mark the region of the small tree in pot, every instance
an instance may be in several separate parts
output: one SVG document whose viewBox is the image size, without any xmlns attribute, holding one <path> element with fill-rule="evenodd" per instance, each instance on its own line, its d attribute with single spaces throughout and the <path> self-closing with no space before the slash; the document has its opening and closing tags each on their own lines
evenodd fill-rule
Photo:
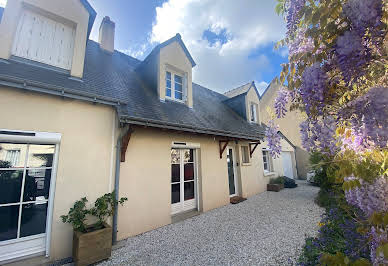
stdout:
<svg viewBox="0 0 388 266">
<path fill-rule="evenodd" d="M 112 244 L 112 228 L 105 222 L 108 218 L 113 216 L 115 209 L 119 204 L 123 205 L 127 198 L 121 198 L 118 202 L 115 198 L 115 191 L 104 195 L 97 199 L 91 209 L 88 209 L 86 205 L 88 201 L 85 197 L 80 200 L 75 202 L 74 206 L 70 210 L 67 215 L 62 215 L 61 217 L 63 222 L 71 224 L 74 230 L 73 239 L 73 258 L 77 266 L 78 265 L 88 265 L 108 258 L 111 256 Z M 97 217 L 97 222 L 92 224 L 87 224 L 87 220 L 91 216 Z"/>
</svg>

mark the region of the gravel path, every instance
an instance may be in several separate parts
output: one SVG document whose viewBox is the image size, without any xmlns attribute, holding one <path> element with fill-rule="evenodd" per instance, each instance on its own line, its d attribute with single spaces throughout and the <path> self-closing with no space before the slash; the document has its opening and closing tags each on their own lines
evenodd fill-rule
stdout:
<svg viewBox="0 0 388 266">
<path fill-rule="evenodd" d="M 187 220 L 160 228 L 126 240 L 125 246 L 114 251 L 111 258 L 98 265 L 292 265 L 298 257 L 306 235 L 311 236 L 315 234 L 323 210 L 314 204 L 313 200 L 319 189 L 300 181 L 296 189 L 285 189 L 280 192 L 266 192 L 251 197 L 246 201 L 236 205 L 230 205 L 213 210 Z"/>
</svg>

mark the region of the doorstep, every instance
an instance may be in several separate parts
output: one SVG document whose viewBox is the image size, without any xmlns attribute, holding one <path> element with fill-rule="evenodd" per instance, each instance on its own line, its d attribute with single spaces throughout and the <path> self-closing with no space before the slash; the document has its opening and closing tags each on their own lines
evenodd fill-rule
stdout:
<svg viewBox="0 0 388 266">
<path fill-rule="evenodd" d="M 191 218 L 200 214 L 200 212 L 196 210 L 190 210 L 192 211 L 188 211 L 172 215 L 171 218 L 172 222 L 171 222 L 172 224 L 180 222 L 187 219 Z"/>
<path fill-rule="evenodd" d="M 230 198 L 230 203 L 233 204 L 237 204 L 242 202 L 246 200 L 247 199 L 240 196 L 234 196 Z"/>
</svg>

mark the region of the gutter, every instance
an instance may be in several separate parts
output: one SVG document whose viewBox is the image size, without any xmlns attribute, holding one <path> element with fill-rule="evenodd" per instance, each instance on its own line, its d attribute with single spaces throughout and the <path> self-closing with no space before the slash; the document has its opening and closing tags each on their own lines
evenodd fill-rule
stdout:
<svg viewBox="0 0 388 266">
<path fill-rule="evenodd" d="M 119 186 L 120 172 L 121 152 L 121 145 L 122 137 L 130 130 L 128 125 L 127 125 L 122 128 L 121 128 L 117 138 L 116 153 L 115 175 L 115 182 L 114 184 L 115 198 L 117 202 L 119 198 Z M 117 242 L 117 226 L 118 210 L 118 206 L 117 206 L 114 211 L 113 217 L 112 230 L 112 243 L 114 246 Z"/>
<path fill-rule="evenodd" d="M 157 120 L 147 119 L 135 117 L 125 116 L 120 116 L 120 122 L 137 125 L 147 126 L 151 127 L 182 131 L 204 134 L 234 138 L 238 138 L 246 140 L 252 140 L 256 141 L 264 139 L 264 133 L 257 131 L 258 137 L 252 137 L 252 135 L 243 134 L 229 131 L 225 131 L 206 128 L 202 128 L 179 124 L 177 123 L 165 122 Z"/>
<path fill-rule="evenodd" d="M 19 89 L 51 95 L 69 98 L 79 100 L 102 104 L 112 106 L 125 105 L 126 103 L 121 100 L 109 97 L 101 96 L 90 93 L 82 92 L 75 90 L 53 85 L 22 79 L 5 75 L 0 75 L 0 85 L 8 87 L 18 88 Z"/>
</svg>

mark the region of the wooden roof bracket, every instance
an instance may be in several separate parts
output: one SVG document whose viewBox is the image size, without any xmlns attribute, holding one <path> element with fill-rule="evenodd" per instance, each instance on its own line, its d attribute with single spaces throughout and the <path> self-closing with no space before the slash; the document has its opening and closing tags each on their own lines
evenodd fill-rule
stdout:
<svg viewBox="0 0 388 266">
<path fill-rule="evenodd" d="M 122 136 L 121 139 L 121 149 L 120 160 L 121 162 L 125 162 L 125 156 L 127 149 L 131 136 L 131 135 L 133 131 L 131 128 L 128 128 Z"/>
<path fill-rule="evenodd" d="M 249 142 L 249 146 L 250 158 L 252 158 L 253 153 L 257 147 L 261 142 L 259 140 L 258 142 L 250 143 Z M 253 145 L 253 149 L 252 147 Z"/>
<path fill-rule="evenodd" d="M 229 142 L 229 140 L 219 140 L 219 145 L 220 159 L 222 159 L 222 155 L 227 146 Z"/>
</svg>

